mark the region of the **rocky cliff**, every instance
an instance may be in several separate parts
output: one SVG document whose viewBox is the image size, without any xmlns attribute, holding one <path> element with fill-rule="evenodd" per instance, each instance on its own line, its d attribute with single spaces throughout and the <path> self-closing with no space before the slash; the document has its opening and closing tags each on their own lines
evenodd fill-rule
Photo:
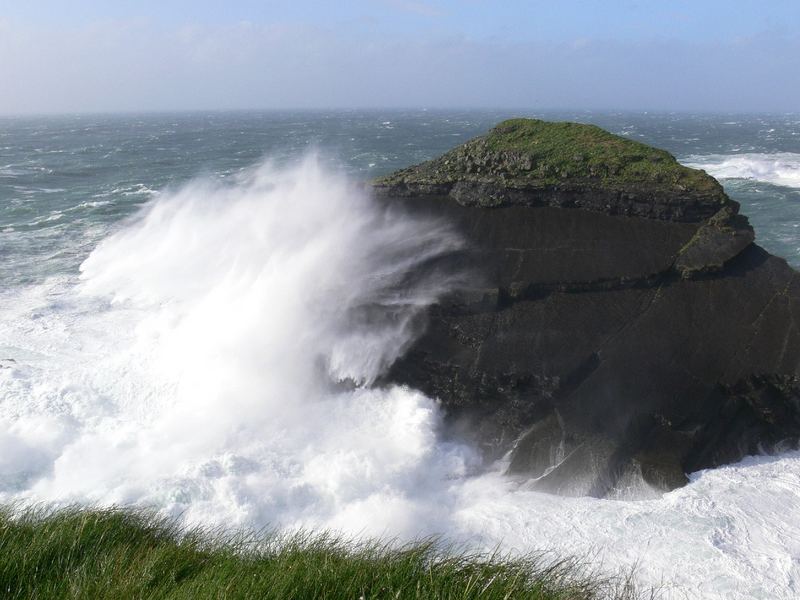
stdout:
<svg viewBox="0 0 800 600">
<path fill-rule="evenodd" d="M 426 331 L 386 378 L 411 385 L 441 399 L 454 434 L 471 437 L 490 460 L 511 452 L 509 471 L 533 478 L 539 490 L 604 496 L 642 475 L 647 482 L 666 490 L 686 483 L 686 473 L 740 459 L 743 455 L 797 443 L 800 425 L 800 285 L 797 272 L 753 243 L 753 230 L 717 182 L 703 172 L 683 167 L 668 153 L 610 134 L 595 126 L 514 119 L 430 162 L 408 168 L 372 182 L 375 195 L 383 201 L 452 221 L 467 242 L 449 266 L 469 274 L 462 289 L 428 311 Z"/>
</svg>

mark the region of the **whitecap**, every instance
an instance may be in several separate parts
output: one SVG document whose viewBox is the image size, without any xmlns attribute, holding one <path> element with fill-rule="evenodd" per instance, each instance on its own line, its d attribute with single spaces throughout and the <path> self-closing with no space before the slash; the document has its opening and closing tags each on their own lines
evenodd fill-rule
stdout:
<svg viewBox="0 0 800 600">
<path fill-rule="evenodd" d="M 785 153 L 752 153 L 730 154 L 696 155 L 686 157 L 682 162 L 688 167 L 703 169 L 713 176 L 722 179 L 751 179 L 787 187 L 800 188 L 800 153 Z"/>
</svg>

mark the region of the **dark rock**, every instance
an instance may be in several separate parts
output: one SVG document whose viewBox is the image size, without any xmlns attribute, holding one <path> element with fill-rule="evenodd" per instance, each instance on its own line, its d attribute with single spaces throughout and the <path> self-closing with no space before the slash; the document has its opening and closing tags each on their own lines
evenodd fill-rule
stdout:
<svg viewBox="0 0 800 600">
<path fill-rule="evenodd" d="M 727 261 L 734 257 L 754 241 L 754 233 L 746 218 L 737 214 L 732 204 L 723 208 L 698 229 L 694 236 L 680 252 L 675 263 L 676 270 L 684 277 L 690 277 L 699 273 L 717 271 L 721 269 Z"/>
<path fill-rule="evenodd" d="M 405 209 L 450 219 L 466 239 L 466 249 L 451 258 L 451 266 L 471 274 L 468 285 L 429 310 L 427 330 L 387 375 L 387 380 L 406 383 L 440 399 L 454 434 L 471 438 L 491 461 L 510 452 L 510 472 L 533 477 L 537 488 L 561 493 L 607 495 L 635 474 L 659 488 L 670 489 L 685 483 L 686 473 L 798 442 L 800 421 L 800 277 L 784 262 L 753 244 L 753 230 L 716 181 L 703 172 L 684 168 L 666 153 L 612 135 L 591 126 L 515 120 L 428 163 L 403 170 L 375 182 L 375 194 L 386 203 L 401 203 Z"/>
</svg>

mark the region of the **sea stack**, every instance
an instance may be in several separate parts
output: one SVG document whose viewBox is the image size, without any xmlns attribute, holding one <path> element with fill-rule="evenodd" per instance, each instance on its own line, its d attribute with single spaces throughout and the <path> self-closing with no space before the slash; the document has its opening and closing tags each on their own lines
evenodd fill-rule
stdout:
<svg viewBox="0 0 800 600">
<path fill-rule="evenodd" d="M 373 182 L 374 194 L 382 201 L 449 220 L 465 239 L 465 247 L 449 265 L 467 274 L 460 289 L 428 311 L 425 331 L 385 378 L 413 386 L 440 400 L 452 432 L 471 438 L 490 461 L 508 455 L 510 472 L 531 478 L 538 489 L 562 494 L 607 496 L 640 477 L 661 490 L 685 484 L 688 473 L 734 461 L 750 454 L 796 445 L 800 432 L 800 278 L 786 262 L 755 245 L 752 227 L 717 181 L 704 172 L 682 166 L 669 153 L 612 134 L 592 125 L 513 119 L 429 162 L 395 172 Z"/>
</svg>

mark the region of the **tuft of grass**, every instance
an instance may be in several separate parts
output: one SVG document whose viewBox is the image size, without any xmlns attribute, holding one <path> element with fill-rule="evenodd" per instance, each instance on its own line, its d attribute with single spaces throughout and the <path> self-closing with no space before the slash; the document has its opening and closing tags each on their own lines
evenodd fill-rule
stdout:
<svg viewBox="0 0 800 600">
<path fill-rule="evenodd" d="M 629 578 L 608 579 L 594 575 L 576 560 L 552 561 L 542 556 L 513 559 L 499 555 L 459 553 L 430 539 L 406 545 L 382 542 L 353 542 L 328 534 L 299 533 L 288 535 L 266 530 L 257 534 L 224 534 L 219 531 L 196 528 L 182 529 L 176 521 L 157 517 L 153 512 L 70 508 L 57 511 L 30 509 L 20 511 L 0 510 L 0 597 L 7 599 L 316 599 L 486 599 L 584 600 L 605 598 L 630 599 L 641 597 Z"/>
</svg>

